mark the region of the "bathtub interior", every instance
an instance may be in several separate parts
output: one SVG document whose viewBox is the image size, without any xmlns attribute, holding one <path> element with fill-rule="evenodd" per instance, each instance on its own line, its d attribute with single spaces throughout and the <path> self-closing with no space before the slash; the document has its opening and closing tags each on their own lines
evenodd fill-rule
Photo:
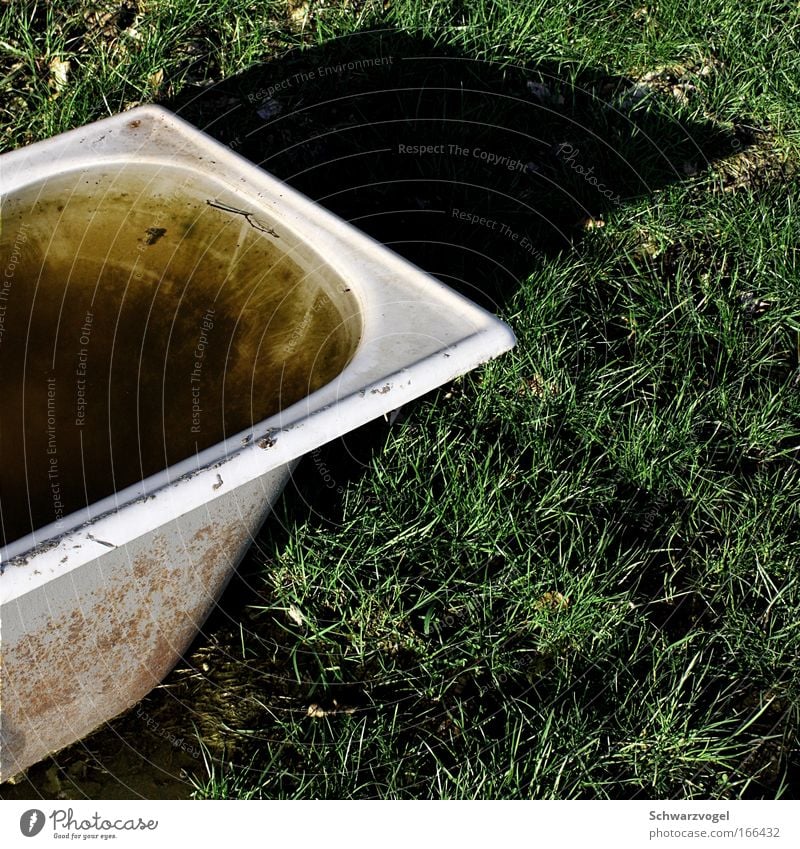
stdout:
<svg viewBox="0 0 800 849">
<path fill-rule="evenodd" d="M 167 164 L 118 162 L 63 172 L 15 190 L 3 199 L 0 255 L 11 258 L 0 291 L 0 367 L 5 395 L 0 406 L 0 547 L 93 503 L 255 425 L 332 381 L 354 356 L 363 330 L 357 294 L 309 245 L 281 227 L 262 208 L 254 213 L 228 185 L 191 169 Z"/>
</svg>

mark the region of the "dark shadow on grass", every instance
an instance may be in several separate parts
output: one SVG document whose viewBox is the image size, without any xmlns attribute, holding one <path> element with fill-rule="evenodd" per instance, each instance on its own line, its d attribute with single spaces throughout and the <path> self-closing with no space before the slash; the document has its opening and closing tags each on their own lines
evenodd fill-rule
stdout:
<svg viewBox="0 0 800 849">
<path fill-rule="evenodd" d="M 449 284 L 490 307 L 501 307 L 524 279 L 548 257 L 571 246 L 591 221 L 625 210 L 626 204 L 705 169 L 709 163 L 743 148 L 748 139 L 707 122 L 682 126 L 673 118 L 675 108 L 654 91 L 648 98 L 629 80 L 590 70 L 576 73 L 545 66 L 526 69 L 476 61 L 400 32 L 382 31 L 359 34 L 252 68 L 213 87 L 187 90 L 163 105 Z"/>
</svg>

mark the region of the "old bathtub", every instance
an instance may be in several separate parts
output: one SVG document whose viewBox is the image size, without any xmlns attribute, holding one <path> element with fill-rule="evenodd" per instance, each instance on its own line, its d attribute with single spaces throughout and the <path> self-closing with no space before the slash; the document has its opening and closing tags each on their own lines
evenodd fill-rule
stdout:
<svg viewBox="0 0 800 849">
<path fill-rule="evenodd" d="M 0 157 L 2 231 L 0 235 L 0 632 L 0 781 L 10 777 L 132 706 L 165 677 L 199 629 L 302 455 L 509 349 L 515 341 L 506 325 L 162 108 L 147 105 Z"/>
</svg>

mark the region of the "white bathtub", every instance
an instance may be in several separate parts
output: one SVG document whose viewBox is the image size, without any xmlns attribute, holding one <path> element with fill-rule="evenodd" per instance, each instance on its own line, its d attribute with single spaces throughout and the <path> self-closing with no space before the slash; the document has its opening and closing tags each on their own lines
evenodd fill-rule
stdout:
<svg viewBox="0 0 800 849">
<path fill-rule="evenodd" d="M 0 238 L 0 362 L 5 420 L 0 412 L 0 512 L 4 520 L 0 552 L 0 781 L 4 781 L 130 707 L 163 679 L 195 636 L 302 455 L 497 356 L 515 344 L 509 327 L 312 202 L 160 107 L 144 106 L 0 157 L 3 229 Z"/>
</svg>

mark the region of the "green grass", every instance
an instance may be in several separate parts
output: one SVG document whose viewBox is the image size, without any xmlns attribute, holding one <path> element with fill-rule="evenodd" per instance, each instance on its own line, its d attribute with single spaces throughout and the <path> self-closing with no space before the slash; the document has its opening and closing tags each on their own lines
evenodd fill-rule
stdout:
<svg viewBox="0 0 800 849">
<path fill-rule="evenodd" d="M 13 148 L 147 100 L 179 98 L 221 78 L 241 101 L 270 60 L 285 76 L 305 54 L 333 62 L 357 58 L 360 43 L 342 37 L 379 28 L 394 46 L 400 37 L 462 60 L 464 87 L 491 86 L 488 106 L 465 96 L 453 113 L 442 106 L 437 120 L 478 118 L 478 128 L 456 127 L 488 149 L 515 150 L 502 128 L 543 136 L 541 125 L 515 117 L 527 77 L 563 87 L 569 109 L 574 85 L 582 87 L 580 159 L 621 192 L 623 204 L 599 206 L 596 191 L 574 171 L 550 164 L 569 197 L 543 202 L 540 184 L 450 160 L 410 164 L 428 188 L 414 188 L 435 209 L 461 205 L 533 231 L 531 208 L 570 222 L 570 247 L 550 247 L 534 258 L 469 226 L 458 243 L 500 258 L 490 297 L 519 336 L 515 351 L 407 408 L 395 424 L 380 423 L 307 457 L 237 582 L 183 666 L 144 705 L 203 746 L 203 758 L 181 765 L 196 798 L 370 797 L 481 798 L 723 798 L 796 796 L 800 789 L 800 234 L 798 164 L 800 16 L 796 3 L 714 1 L 687 8 L 687 3 L 552 2 L 312 3 L 291 21 L 282 3 L 151 1 L 127 5 L 116 34 L 87 36 L 86 3 L 4 5 L 0 34 L 0 145 Z M 337 88 L 325 83 L 280 95 L 288 115 L 270 125 L 260 153 L 268 167 L 343 212 L 348 208 L 325 166 L 337 154 L 381 147 L 376 114 L 418 118 L 429 108 L 428 91 L 386 95 L 386 107 L 326 101 L 376 86 L 378 77 L 354 75 Z M 111 772 L 117 732 L 145 750 L 147 732 L 130 716 L 29 774 L 36 792 L 49 793 L 45 770 L 57 768 L 61 791 L 77 796 L 104 792 L 97 764 Z M 375 137 L 344 148 L 289 147 L 333 127 L 336 145 L 353 124 L 373 121 Z M 465 288 L 480 283 L 471 254 L 445 267 L 437 246 L 422 264 Z M 345 186 L 384 180 L 385 170 L 364 157 L 354 171 L 333 164 Z M 604 227 L 575 230 L 574 198 L 603 218 Z M 57 93 L 48 67 L 54 58 L 71 61 L 66 83 Z M 360 191 L 378 212 L 401 206 L 395 195 Z M 644 97 L 622 107 L 637 81 Z"/>
</svg>

